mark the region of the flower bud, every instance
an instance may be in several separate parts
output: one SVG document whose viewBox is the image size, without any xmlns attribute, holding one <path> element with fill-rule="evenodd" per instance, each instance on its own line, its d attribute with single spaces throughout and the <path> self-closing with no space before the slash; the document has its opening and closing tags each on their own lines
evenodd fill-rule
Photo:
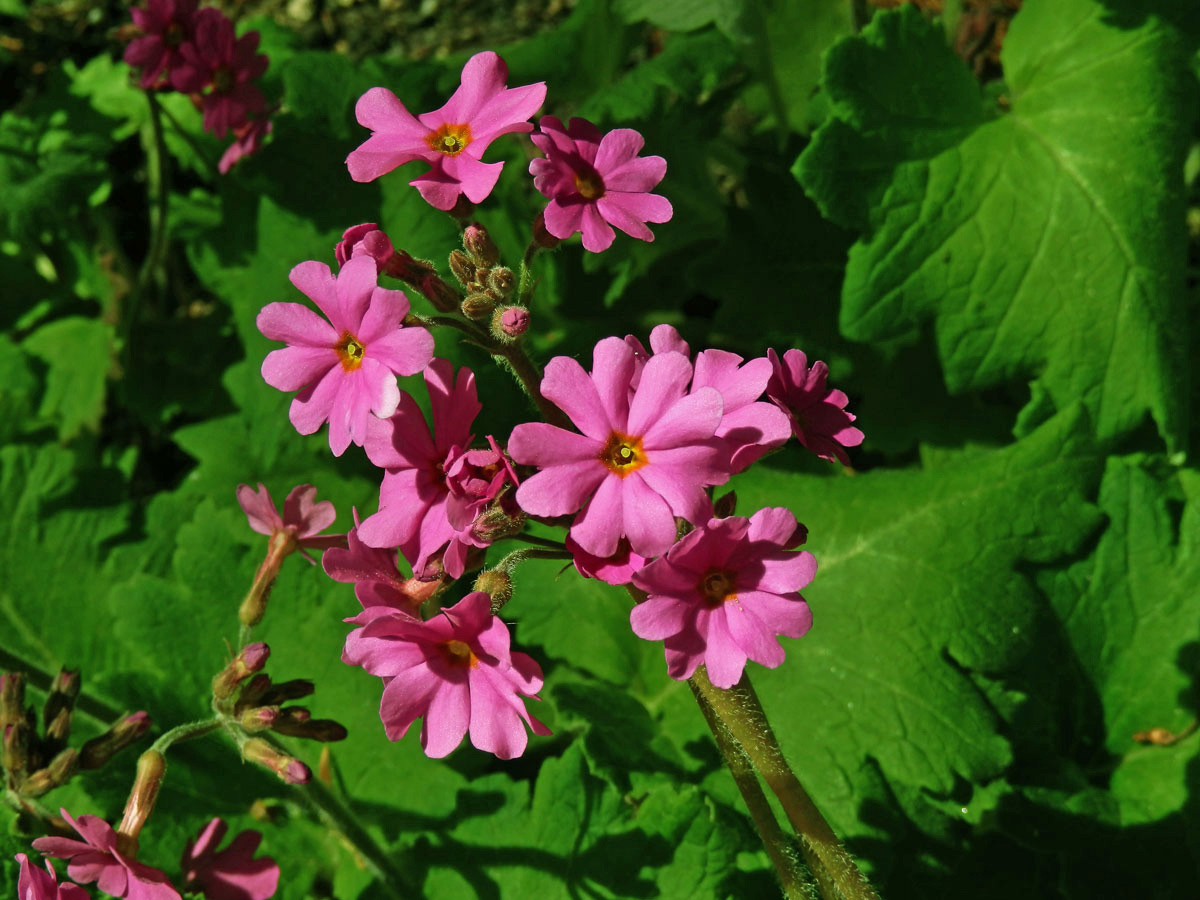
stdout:
<svg viewBox="0 0 1200 900">
<path fill-rule="evenodd" d="M 242 755 L 247 761 L 267 767 L 288 784 L 305 784 L 311 780 L 311 772 L 305 764 L 276 749 L 264 740 L 259 738 L 253 738 L 242 744 Z"/>
<path fill-rule="evenodd" d="M 731 490 L 715 500 L 713 505 L 715 518 L 726 518 L 735 514 L 737 499 L 736 492 Z"/>
<path fill-rule="evenodd" d="M 463 315 L 470 319 L 478 321 L 490 316 L 495 308 L 496 302 L 493 298 L 484 293 L 471 293 L 463 300 L 461 308 Z"/>
<path fill-rule="evenodd" d="M 530 322 L 529 310 L 521 306 L 508 306 L 498 309 L 493 317 L 492 328 L 493 336 L 502 341 L 510 342 L 518 338 L 528 330 Z"/>
<path fill-rule="evenodd" d="M 238 684 L 253 673 L 258 672 L 265 666 L 270 654 L 269 646 L 261 641 L 246 645 L 230 664 L 213 678 L 213 695 L 216 700 L 223 700 L 233 695 Z"/>
<path fill-rule="evenodd" d="M 262 694 L 260 701 L 263 705 L 279 705 L 292 700 L 308 696 L 314 693 L 316 687 L 311 680 L 295 679 L 273 685 Z"/>
<path fill-rule="evenodd" d="M 460 194 L 454 206 L 448 211 L 450 215 L 460 223 L 464 223 L 472 218 L 475 212 L 475 204 L 470 201 L 464 194 Z"/>
<path fill-rule="evenodd" d="M 463 231 L 463 242 L 464 248 L 476 266 L 481 267 L 493 267 L 499 262 L 500 256 L 498 249 L 485 228 L 477 224 L 472 224 Z"/>
<path fill-rule="evenodd" d="M 73 776 L 78 767 L 78 752 L 73 748 L 66 748 L 56 755 L 48 766 L 37 771 L 24 780 L 18 791 L 21 795 L 33 798 L 40 797 L 51 790 L 64 784 Z"/>
<path fill-rule="evenodd" d="M 103 734 L 86 742 L 80 750 L 79 765 L 81 769 L 88 770 L 100 768 L 121 750 L 141 737 L 150 728 L 151 718 L 144 710 L 133 714 L 124 716 Z"/>
<path fill-rule="evenodd" d="M 79 676 L 79 670 L 70 670 L 63 667 L 56 675 L 51 684 L 43 710 L 43 727 L 49 728 L 52 722 L 58 719 L 61 711 L 72 709 L 81 687 L 81 680 Z"/>
<path fill-rule="evenodd" d="M 473 535 L 481 541 L 489 544 L 516 534 L 523 528 L 527 517 L 518 510 L 511 513 L 500 504 L 493 504 L 481 511 L 472 524 L 471 529 Z"/>
<path fill-rule="evenodd" d="M 486 593 L 492 598 L 492 609 L 494 613 L 506 604 L 512 595 L 512 580 L 509 574 L 500 570 L 485 570 L 478 575 L 474 583 L 474 590 Z"/>
<path fill-rule="evenodd" d="M 420 291 L 439 312 L 451 312 L 458 304 L 460 295 L 457 290 L 435 274 L 430 274 L 421 280 L 418 287 Z"/>
<path fill-rule="evenodd" d="M 263 705 L 263 698 L 272 685 L 270 677 L 264 673 L 257 673 L 244 686 L 238 696 L 235 705 L 235 713 L 239 715 L 246 709 Z"/>
<path fill-rule="evenodd" d="M 65 744 L 69 736 L 73 711 L 65 708 L 60 710 L 57 716 L 46 726 L 44 734 L 45 741 L 56 749 Z"/>
<path fill-rule="evenodd" d="M 34 736 L 24 722 L 8 724 L 4 726 L 3 739 L 0 749 L 0 763 L 4 770 L 15 775 L 28 771 L 32 752 L 32 740 Z"/>
<path fill-rule="evenodd" d="M 144 752 L 138 759 L 136 776 L 127 801 L 121 822 L 116 830 L 119 834 L 135 842 L 154 807 L 158 793 L 166 772 L 166 763 L 164 755 L 156 750 L 151 749 Z"/>
<path fill-rule="evenodd" d="M 516 276 L 510 268 L 498 266 L 489 270 L 487 286 L 503 299 L 509 299 L 516 286 Z"/>
<path fill-rule="evenodd" d="M 532 229 L 532 242 L 542 249 L 553 249 L 561 243 L 562 240 L 550 234 L 547 230 L 545 224 L 544 212 L 540 212 L 534 221 Z"/>
<path fill-rule="evenodd" d="M 276 725 L 274 730 L 278 733 L 294 737 L 326 742 L 343 741 L 347 736 L 347 731 L 344 726 L 334 720 L 322 719 L 296 719 L 290 720 L 282 719 Z"/>
<path fill-rule="evenodd" d="M 475 272 L 475 266 L 463 250 L 455 249 L 449 254 L 449 266 L 453 275 L 464 287 L 476 281 Z"/>
<path fill-rule="evenodd" d="M 239 725 L 246 731 L 251 733 L 268 730 L 275 726 L 280 717 L 280 710 L 278 706 L 261 706 L 245 710 L 239 717 Z"/>
<path fill-rule="evenodd" d="M 23 673 L 13 672 L 0 674 L 0 725 L 4 725 L 23 721 L 25 716 L 25 677 Z"/>
<path fill-rule="evenodd" d="M 787 543 L 784 545 L 786 549 L 794 549 L 806 543 L 807 540 L 808 530 L 806 526 L 798 522 L 794 531 Z"/>
<path fill-rule="evenodd" d="M 339 267 L 345 264 L 354 255 L 354 251 L 362 241 L 367 234 L 379 231 L 379 226 L 375 223 L 365 223 L 348 228 L 344 233 L 342 239 L 335 247 L 335 256 Z"/>
</svg>

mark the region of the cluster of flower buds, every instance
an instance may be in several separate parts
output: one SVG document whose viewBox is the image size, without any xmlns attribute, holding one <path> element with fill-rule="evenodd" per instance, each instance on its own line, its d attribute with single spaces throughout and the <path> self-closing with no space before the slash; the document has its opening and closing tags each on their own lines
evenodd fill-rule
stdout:
<svg viewBox="0 0 1200 900">
<path fill-rule="evenodd" d="M 132 9 L 133 26 L 128 29 L 132 37 L 124 52 L 125 63 L 140 69 L 139 83 L 144 89 L 156 91 L 178 91 L 190 95 L 197 108 L 203 112 L 203 128 L 222 139 L 231 131 L 235 139 L 222 156 L 218 167 L 222 175 L 241 159 L 258 151 L 272 127 L 265 97 L 254 83 L 266 70 L 269 58 L 256 52 L 261 38 L 256 30 L 236 38 L 233 22 L 215 7 L 198 8 L 198 0 L 147 0 L 146 7 Z"/>
<path fill-rule="evenodd" d="M 78 749 L 67 746 L 71 728 L 75 701 L 79 693 L 81 681 L 78 670 L 62 669 L 51 683 L 42 712 L 40 735 L 35 710 L 25 702 L 26 679 L 22 673 L 0 673 L 0 729 L 4 735 L 2 755 L 4 787 L 18 796 L 36 798 L 65 783 L 80 769 L 97 769 L 107 763 L 118 752 L 142 736 L 150 727 L 150 717 L 144 712 L 124 715 L 104 733 L 87 741 Z"/>
<path fill-rule="evenodd" d="M 488 321 L 493 338 L 503 344 L 516 340 L 528 330 L 530 319 L 528 309 L 520 303 L 524 298 L 514 296 L 518 286 L 518 278 L 511 268 L 500 265 L 500 253 L 487 231 L 476 222 L 465 228 L 463 235 L 463 250 L 453 250 L 449 257 L 449 267 L 466 292 L 460 310 L 466 318 L 476 321 Z"/>
<path fill-rule="evenodd" d="M 213 680 L 213 708 L 249 736 L 269 731 L 288 736 L 326 742 L 346 739 L 347 731 L 340 723 L 327 719 L 314 719 L 307 708 L 283 704 L 314 694 L 312 681 L 297 679 L 275 683 L 263 670 L 271 652 L 266 643 L 256 642 L 247 645 Z M 289 783 L 306 783 L 312 776 L 306 764 L 289 756 L 260 738 L 251 738 L 242 743 L 242 753 L 247 760 L 266 766 Z"/>
</svg>

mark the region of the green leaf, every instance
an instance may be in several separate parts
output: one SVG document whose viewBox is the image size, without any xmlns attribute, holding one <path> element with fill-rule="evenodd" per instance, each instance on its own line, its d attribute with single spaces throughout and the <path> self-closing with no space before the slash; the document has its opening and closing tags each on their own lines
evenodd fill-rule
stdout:
<svg viewBox="0 0 1200 900">
<path fill-rule="evenodd" d="M 1104 440 L 1125 433 L 1150 412 L 1170 447 L 1181 444 L 1183 425 L 1182 356 L 1183 244 L 1181 173 L 1192 106 L 1187 105 L 1186 39 L 1167 20 L 1149 15 L 1134 23 L 1115 23 L 1095 0 L 1028 0 L 1003 41 L 1007 84 L 1002 97 L 979 90 L 967 69 L 946 46 L 942 30 L 912 7 L 877 16 L 861 35 L 839 42 L 826 57 L 823 82 L 834 111 L 797 163 L 796 174 L 827 216 L 864 234 L 850 253 L 843 292 L 842 331 L 855 341 L 914 335 L 917 322 L 932 318 L 947 385 L 954 394 L 1033 376 L 1055 410 L 1082 399 Z"/>
<path fill-rule="evenodd" d="M 733 20 L 740 14 L 743 4 L 738 0 L 615 0 L 614 8 L 618 15 L 629 22 L 648 21 L 658 27 L 676 31 L 688 31 L 696 29 L 715 21 L 723 24 Z"/>
<path fill-rule="evenodd" d="M 0 443 L 6 443 L 27 429 L 33 420 L 38 380 L 31 369 L 29 357 L 16 344 L 0 334 Z"/>
<path fill-rule="evenodd" d="M 741 514 L 785 501 L 809 528 L 809 544 L 818 564 L 816 579 L 804 593 L 814 612 L 814 629 L 798 643 L 790 644 L 787 662 L 780 669 L 750 671 L 784 749 L 839 834 L 853 836 L 869 827 L 858 810 L 875 792 L 875 766 L 910 816 L 929 816 L 925 795 L 950 796 L 958 779 L 979 783 L 998 777 L 1012 757 L 1007 741 L 996 731 L 1001 721 L 971 675 L 992 677 L 1011 669 L 1029 650 L 1037 606 L 1036 588 L 1015 567 L 1032 562 L 1045 563 L 1076 549 L 1097 522 L 1097 513 L 1083 500 L 1097 476 L 1097 465 L 1081 436 L 1085 423 L 1060 416 L 1017 444 L 1003 450 L 973 453 L 929 471 L 873 471 L 847 478 L 784 474 L 757 467 L 736 480 Z"/>
<path fill-rule="evenodd" d="M 45 389 L 38 415 L 56 422 L 60 438 L 66 442 L 85 430 L 97 431 L 105 409 L 107 377 L 113 365 L 112 326 L 98 320 L 79 317 L 69 317 L 53 321 L 35 331 L 22 343 L 26 351 L 48 363 Z"/>
</svg>

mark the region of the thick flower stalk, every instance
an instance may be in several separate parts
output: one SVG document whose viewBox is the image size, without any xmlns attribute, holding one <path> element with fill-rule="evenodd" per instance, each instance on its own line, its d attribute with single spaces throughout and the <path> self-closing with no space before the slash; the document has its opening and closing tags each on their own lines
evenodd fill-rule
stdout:
<svg viewBox="0 0 1200 900">
<path fill-rule="evenodd" d="M 358 626 L 347 638 L 342 659 L 384 679 L 380 714 L 389 740 L 401 740 L 417 718 L 423 718 L 420 743 L 428 756 L 440 759 L 454 750 L 469 731 L 473 746 L 507 760 L 523 754 L 527 743 L 526 725 L 536 735 L 549 735 L 549 729 L 529 714 L 522 697 L 536 699 L 543 682 L 540 666 L 526 654 L 511 651 L 507 626 L 491 612 L 491 596 L 477 590 L 424 623 L 405 611 L 381 606 L 367 607 L 360 615 L 346 620 Z"/>
<path fill-rule="evenodd" d="M 434 339 L 425 328 L 402 326 L 410 305 L 403 292 L 378 287 L 375 261 L 367 256 L 350 259 L 335 277 L 324 263 L 313 261 L 298 264 L 290 273 L 291 282 L 315 303 L 326 316 L 327 322 L 302 304 L 279 302 L 267 304 L 258 315 L 258 328 L 267 338 L 287 342 L 288 347 L 270 352 L 261 367 L 265 382 L 282 391 L 300 391 L 289 411 L 290 420 L 301 434 L 312 434 L 328 421 L 330 447 L 339 457 L 351 443 L 363 445 L 372 416 L 388 418 L 396 411 L 401 395 L 395 376 L 419 373 L 432 360 Z"/>
<path fill-rule="evenodd" d="M 496 53 L 489 51 L 473 55 L 464 67 L 459 88 L 440 109 L 414 117 L 390 89 L 374 87 L 360 98 L 355 109 L 359 124 L 372 130 L 371 137 L 348 155 L 346 162 L 352 179 L 361 182 L 372 181 L 403 164 L 417 160 L 427 161 L 432 168 L 410 182 L 433 207 L 450 211 L 462 194 L 473 203 L 480 203 L 492 192 L 504 163 L 482 163 L 482 155 L 494 139 L 507 133 L 532 131 L 529 120 L 543 103 L 546 91 L 544 82 L 507 89 L 507 66 Z"/>
</svg>

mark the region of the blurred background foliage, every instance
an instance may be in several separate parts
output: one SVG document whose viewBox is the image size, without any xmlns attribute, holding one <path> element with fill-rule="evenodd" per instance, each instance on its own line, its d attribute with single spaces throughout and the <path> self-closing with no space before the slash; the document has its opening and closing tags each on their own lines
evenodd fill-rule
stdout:
<svg viewBox="0 0 1200 900">
<path fill-rule="evenodd" d="M 1200 874 L 1200 735 L 1186 737 L 1200 710 L 1200 477 L 1192 466 L 1196 284 L 1200 263 L 1197 14 L 1173 0 L 790 0 L 260 1 L 220 3 L 271 57 L 263 88 L 280 108 L 267 146 L 223 178 L 214 174 L 220 150 L 184 96 L 166 96 L 166 155 L 156 151 L 148 105 L 120 58 L 124 3 L 0 0 L 0 668 L 82 667 L 93 711 L 146 708 L 163 729 L 206 711 L 205 687 L 236 635 L 235 611 L 264 549 L 233 499 L 237 483 L 264 481 L 276 497 L 307 481 L 338 506 L 340 528 L 375 507 L 379 475 L 358 451 L 331 459 L 323 434 L 301 439 L 286 420 L 289 398 L 263 385 L 257 369 L 271 346 L 253 325 L 265 302 L 299 299 L 286 274 L 306 258 L 328 262 L 344 228 L 373 220 L 412 255 L 444 263 L 457 238 L 453 221 L 424 204 L 400 171 L 368 185 L 350 181 L 343 159 L 367 134 L 352 117 L 360 93 L 384 84 L 416 111 L 440 106 L 470 53 L 493 47 L 509 62 L 511 84 L 547 81 L 546 113 L 639 130 L 670 166 L 662 187 L 676 213 L 649 244 L 620 237 L 608 253 L 587 255 L 576 241 L 538 259 L 530 352 L 587 357 L 595 340 L 673 323 L 693 345 L 757 355 L 794 346 L 828 363 L 867 437 L 844 472 L 787 448 L 734 481 L 741 513 L 785 503 L 807 524 L 820 572 L 807 596 L 817 621 L 780 670 L 751 672 L 799 776 L 886 897 L 1191 897 Z M 463 748 L 444 762 L 425 759 L 414 736 L 389 745 L 377 716 L 379 683 L 338 659 L 353 592 L 295 558 L 286 565 L 261 634 L 272 646 L 272 676 L 315 680 L 314 715 L 335 715 L 351 732 L 332 752 L 332 790 L 393 859 L 404 882 L 380 884 L 343 834 L 220 742 L 180 748 L 143 847 L 143 859 L 164 867 L 211 814 L 263 829 L 287 898 L 770 897 L 776 890 L 768 863 L 687 689 L 666 677 L 661 649 L 631 635 L 625 594 L 540 560 L 524 564 L 505 615 L 548 676 L 537 714 L 556 732 L 510 763 Z M 478 217 L 515 264 L 542 202 L 526 173 L 533 146 L 508 137 L 489 152 L 510 165 Z M 476 433 L 503 436 L 532 412 L 513 383 L 476 349 L 439 334 L 439 354 L 476 370 L 485 407 Z M 49 797 L 79 813 L 119 814 L 133 753 Z M 1161 747 L 1133 740 L 1153 727 L 1185 737 Z M 0 893 L 15 892 L 15 867 L 2 866 Z M 0 836 L 9 857 L 27 839 Z"/>
</svg>

